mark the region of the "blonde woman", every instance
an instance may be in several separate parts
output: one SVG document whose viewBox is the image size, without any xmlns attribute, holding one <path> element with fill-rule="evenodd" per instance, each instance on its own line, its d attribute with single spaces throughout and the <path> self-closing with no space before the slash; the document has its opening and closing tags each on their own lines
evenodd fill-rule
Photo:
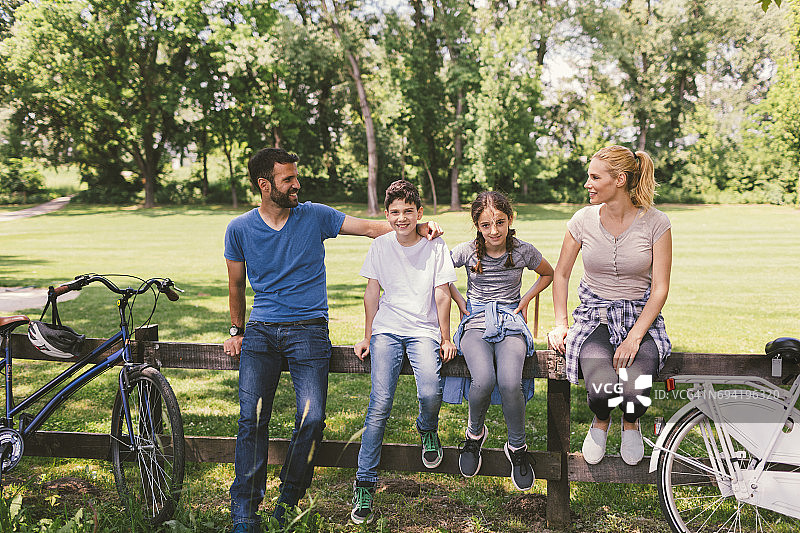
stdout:
<svg viewBox="0 0 800 533">
<path fill-rule="evenodd" d="M 595 416 L 583 444 L 583 456 L 588 463 L 595 464 L 604 458 L 612 411 L 618 406 L 622 410 L 620 455 L 627 464 L 635 465 L 645 453 L 638 421 L 649 405 L 650 381 L 662 367 L 672 350 L 661 313 L 668 295 L 672 255 L 671 225 L 667 216 L 653 207 L 656 184 L 652 159 L 647 153 L 615 145 L 603 148 L 592 156 L 588 169 L 588 178 L 584 186 L 588 192 L 590 205 L 579 210 L 569 221 L 555 271 L 553 286 L 555 327 L 548 335 L 550 346 L 566 355 L 568 380 L 576 384 L 581 371 L 587 388 L 588 404 Z M 573 326 L 568 326 L 567 299 L 569 278 L 579 251 L 582 255 L 584 271 L 578 290 L 580 304 L 573 313 Z"/>
</svg>

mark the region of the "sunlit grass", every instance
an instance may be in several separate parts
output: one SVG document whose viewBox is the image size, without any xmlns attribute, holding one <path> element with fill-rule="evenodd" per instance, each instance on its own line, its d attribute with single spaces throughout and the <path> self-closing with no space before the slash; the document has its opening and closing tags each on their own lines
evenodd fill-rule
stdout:
<svg viewBox="0 0 800 533">
<path fill-rule="evenodd" d="M 161 298 L 154 318 L 161 340 L 221 343 L 229 322 L 223 235 L 229 220 L 248 209 L 180 207 L 148 209 L 87 206 L 72 206 L 46 216 L 0 223 L 3 233 L 0 257 L 0 286 L 48 286 L 86 272 L 127 273 L 143 277 L 168 276 L 186 291 L 176 304 Z M 773 206 L 664 206 L 673 224 L 674 252 L 671 292 L 663 314 L 676 351 L 758 353 L 766 342 L 780 335 L 800 336 L 800 310 L 796 297 L 800 279 L 800 210 Z M 665 531 L 653 488 L 574 483 L 571 488 L 573 508 L 584 531 Z M 177 394 L 189 435 L 235 436 L 238 410 L 236 371 L 197 371 L 166 369 L 165 373 Z M 363 279 L 357 275 L 370 241 L 360 237 L 342 237 L 325 242 L 332 343 L 351 344 L 363 336 Z M 502 508 L 516 493 L 508 480 L 483 478 L 469 480 L 439 475 L 401 475 L 430 487 L 430 499 L 449 494 L 464 511 L 463 524 L 495 530 L 527 531 L 519 521 Z M 44 429 L 107 432 L 117 377 L 111 372 L 86 387 L 45 425 Z M 326 438 L 347 440 L 362 427 L 369 394 L 369 376 L 333 375 L 330 381 Z M 233 465 L 190 465 L 187 476 L 191 508 L 201 512 L 219 531 L 225 524 Z M 579 206 L 520 205 L 515 223 L 519 237 L 536 245 L 554 266 L 569 217 Z M 86 287 L 77 299 L 58 305 L 65 323 L 90 336 L 108 336 L 118 324 L 114 296 L 102 287 Z M 338 523 L 346 523 L 354 471 L 320 468 L 310 494 L 319 500 L 320 509 Z M 385 437 L 387 442 L 415 443 L 416 394 L 412 376 L 402 376 Z M 103 486 L 113 487 L 108 462 L 25 459 L 17 472 L 38 476 L 84 475 L 85 465 L 103 473 Z M 546 382 L 538 379 L 536 396 L 527 406 L 528 445 L 533 449 L 546 448 Z M 294 399 L 288 375 L 280 381 L 271 427 L 271 436 L 289 438 L 294 422 Z M 425 512 L 425 499 L 382 493 L 377 501 L 394 515 L 390 522 L 397 530 Z M 15 367 L 18 398 L 55 376 L 60 365 L 19 361 Z M 463 438 L 467 404 L 442 407 L 439 432 L 445 445 L 457 446 Z M 467 212 L 442 213 L 433 218 L 445 228 L 445 239 L 450 247 L 475 236 Z M 572 451 L 578 451 L 591 417 L 582 388 L 572 388 Z M 505 425 L 500 406 L 492 406 L 486 421 L 491 434 L 486 446 L 500 449 L 505 439 Z M 537 347 L 544 348 L 544 335 L 553 322 L 550 290 L 542 295 Z M 134 319 L 138 324 L 149 316 L 153 301 L 144 295 L 136 303 Z M 267 501 L 277 496 L 277 470 L 272 468 L 267 489 Z M 576 305 L 575 290 L 581 274 L 580 261 L 571 278 L 570 307 Z M 656 403 L 648 415 L 670 414 L 678 405 Z M 609 450 L 615 452 L 619 445 L 618 419 L 609 437 Z M 360 206 L 340 205 L 348 213 L 363 217 Z M 465 273 L 459 272 L 459 288 L 465 290 Z M 527 273 L 523 284 L 533 284 L 534 274 Z M 455 307 L 450 319 L 453 329 L 458 321 Z M 537 482 L 535 492 L 544 493 L 545 482 Z M 41 310 L 26 310 L 37 318 Z"/>
</svg>

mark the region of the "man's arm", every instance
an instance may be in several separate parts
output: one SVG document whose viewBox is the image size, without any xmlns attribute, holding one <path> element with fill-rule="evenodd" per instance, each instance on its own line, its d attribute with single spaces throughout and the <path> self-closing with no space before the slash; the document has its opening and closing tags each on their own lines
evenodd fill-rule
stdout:
<svg viewBox="0 0 800 533">
<path fill-rule="evenodd" d="M 245 294 L 246 284 L 246 274 L 245 263 L 226 259 L 228 273 L 229 287 L 229 307 L 231 320 L 231 324 L 243 328 L 245 324 L 246 302 Z M 238 357 L 241 352 L 241 348 L 243 337 L 242 335 L 230 337 L 223 342 L 223 351 L 229 355 Z"/>
<path fill-rule="evenodd" d="M 370 278 L 367 282 L 364 295 L 365 321 L 365 332 L 364 339 L 354 345 L 354 352 L 362 361 L 369 353 L 369 348 L 372 332 L 373 321 L 378 309 L 379 304 L 380 288 L 378 280 Z"/>
<path fill-rule="evenodd" d="M 339 232 L 342 235 L 350 235 L 365 236 L 374 239 L 392 230 L 392 228 L 386 220 L 372 220 L 353 217 L 349 215 L 345 215 L 345 219 Z M 431 240 L 444 234 L 437 222 L 431 221 L 417 224 L 417 232 L 422 236 Z"/>
</svg>

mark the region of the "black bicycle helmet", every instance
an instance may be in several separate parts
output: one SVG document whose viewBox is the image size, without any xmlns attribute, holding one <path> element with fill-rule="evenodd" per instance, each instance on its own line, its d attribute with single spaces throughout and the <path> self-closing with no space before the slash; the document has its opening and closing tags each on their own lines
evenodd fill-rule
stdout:
<svg viewBox="0 0 800 533">
<path fill-rule="evenodd" d="M 80 355 L 82 347 L 86 337 L 76 332 L 71 327 L 55 324 L 50 324 L 39 321 L 31 321 L 28 330 L 28 337 L 32 344 L 43 353 L 49 356 L 59 358 L 69 358 Z"/>
</svg>

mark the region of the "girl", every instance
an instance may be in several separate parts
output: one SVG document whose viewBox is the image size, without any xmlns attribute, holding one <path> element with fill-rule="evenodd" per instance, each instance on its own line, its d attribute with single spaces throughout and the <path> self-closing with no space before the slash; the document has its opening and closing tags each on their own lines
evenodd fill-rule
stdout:
<svg viewBox="0 0 800 533">
<path fill-rule="evenodd" d="M 511 464 L 511 479 L 518 490 L 528 490 L 532 486 L 535 476 L 528 460 L 525 433 L 525 403 L 533 394 L 533 380 L 528 380 L 524 394 L 522 373 L 525 357 L 534 355 L 533 337 L 527 326 L 527 308 L 530 301 L 551 283 L 554 270 L 533 245 L 515 238 L 515 230 L 511 229 L 514 216 L 509 200 L 502 193 L 487 191 L 479 194 L 472 204 L 471 215 L 477 230 L 476 239 L 456 246 L 450 253 L 455 267 L 465 266 L 467 274 L 467 301 L 451 283 L 451 294 L 463 316 L 453 341 L 466 360 L 471 377 L 471 384 L 445 382 L 445 401 L 460 403 L 462 394 L 469 402 L 469 420 L 459 458 L 460 471 L 467 478 L 477 474 L 481 465 L 481 447 L 488 435 L 484 420 L 491 399 L 501 399 L 508 437 L 504 450 Z M 535 270 L 540 276 L 530 289 L 520 298 L 523 268 Z M 492 394 L 496 386 L 499 390 L 499 398 Z"/>
<path fill-rule="evenodd" d="M 580 366 L 587 390 L 588 403 L 595 416 L 583 444 L 583 456 L 588 463 L 596 464 L 604 457 L 611 412 L 617 404 L 623 411 L 620 455 L 627 464 L 635 465 L 645 453 L 638 421 L 649 404 L 650 384 L 672 350 L 661 313 L 668 294 L 672 255 L 670 222 L 666 215 L 653 207 L 655 186 L 653 162 L 647 153 L 614 145 L 601 149 L 590 160 L 586 185 L 591 205 L 580 210 L 569 221 L 556 268 L 553 289 L 555 328 L 548 334 L 550 346 L 566 355 L 568 379 L 576 385 Z M 580 304 L 573 314 L 574 324 L 570 329 L 567 317 L 567 291 L 570 274 L 580 250 L 585 271 L 578 289 Z"/>
</svg>

